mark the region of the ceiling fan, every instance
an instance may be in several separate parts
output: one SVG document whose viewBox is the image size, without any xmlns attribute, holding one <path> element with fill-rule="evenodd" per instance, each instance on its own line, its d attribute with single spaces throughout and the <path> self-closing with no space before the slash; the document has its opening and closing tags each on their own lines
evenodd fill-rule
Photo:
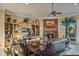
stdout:
<svg viewBox="0 0 79 59">
<path fill-rule="evenodd" d="M 52 11 L 48 16 L 52 15 L 55 16 L 58 14 L 63 14 L 61 12 L 57 12 L 53 10 L 54 6 L 53 8 L 54 3 L 50 3 L 52 4 Z"/>
</svg>

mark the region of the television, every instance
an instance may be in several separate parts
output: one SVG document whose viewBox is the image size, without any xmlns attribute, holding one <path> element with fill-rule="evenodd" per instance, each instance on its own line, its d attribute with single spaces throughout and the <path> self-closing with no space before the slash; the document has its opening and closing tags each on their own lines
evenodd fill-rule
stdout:
<svg viewBox="0 0 79 59">
<path fill-rule="evenodd" d="M 29 28 L 23 28 L 22 31 L 22 33 L 27 34 L 31 31 L 30 30 Z"/>
<path fill-rule="evenodd" d="M 49 28 L 53 28 L 55 26 L 55 22 L 53 21 L 48 20 L 47 22 L 46 20 L 46 27 Z"/>
</svg>

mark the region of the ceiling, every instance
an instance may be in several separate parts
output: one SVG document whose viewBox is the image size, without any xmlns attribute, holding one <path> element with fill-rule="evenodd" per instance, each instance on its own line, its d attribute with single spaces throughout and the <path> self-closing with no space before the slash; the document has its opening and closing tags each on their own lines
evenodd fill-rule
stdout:
<svg viewBox="0 0 79 59">
<path fill-rule="evenodd" d="M 4 4 L 5 3 L 1 4 L 0 3 L 0 7 L 1 7 L 14 12 L 19 15 L 22 15 L 32 17 L 30 16 L 35 17 L 47 17 L 47 16 L 51 11 L 51 7 L 52 9 L 51 4 L 52 3 L 27 3 L 29 4 L 21 3 L 10 3 Z M 62 14 L 60 15 L 56 15 L 59 16 L 68 15 L 78 13 L 79 11 L 79 4 L 75 5 L 73 4 L 75 3 L 55 3 L 54 6 L 54 10 L 59 11 L 57 12 L 62 12 Z"/>
</svg>

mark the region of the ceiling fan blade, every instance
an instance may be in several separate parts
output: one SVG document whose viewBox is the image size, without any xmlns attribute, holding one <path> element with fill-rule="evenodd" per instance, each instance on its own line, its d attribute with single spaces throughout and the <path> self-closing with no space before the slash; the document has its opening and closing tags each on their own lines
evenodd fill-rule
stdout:
<svg viewBox="0 0 79 59">
<path fill-rule="evenodd" d="M 56 14 L 53 14 L 53 16 L 56 16 Z"/>
<path fill-rule="evenodd" d="M 56 16 L 56 14 L 55 13 L 51 13 L 47 16 L 53 15 L 51 16 Z"/>
<path fill-rule="evenodd" d="M 63 14 L 60 12 L 56 12 L 58 13 L 54 13 L 57 14 Z"/>
<path fill-rule="evenodd" d="M 50 13 L 48 16 L 50 16 L 52 14 Z"/>
<path fill-rule="evenodd" d="M 50 15 L 56 16 L 54 11 L 53 11 L 47 16 L 51 16 Z"/>
</svg>

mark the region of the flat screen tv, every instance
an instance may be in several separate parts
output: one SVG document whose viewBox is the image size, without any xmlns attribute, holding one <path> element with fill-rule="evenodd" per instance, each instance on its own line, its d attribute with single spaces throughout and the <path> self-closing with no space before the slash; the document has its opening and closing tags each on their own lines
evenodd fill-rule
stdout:
<svg viewBox="0 0 79 59">
<path fill-rule="evenodd" d="M 29 28 L 23 28 L 22 31 L 22 33 L 27 34 L 30 32 Z"/>
<path fill-rule="evenodd" d="M 55 25 L 54 21 L 49 21 L 51 20 L 47 21 L 46 22 L 46 27 L 49 28 L 53 28 Z"/>
</svg>

